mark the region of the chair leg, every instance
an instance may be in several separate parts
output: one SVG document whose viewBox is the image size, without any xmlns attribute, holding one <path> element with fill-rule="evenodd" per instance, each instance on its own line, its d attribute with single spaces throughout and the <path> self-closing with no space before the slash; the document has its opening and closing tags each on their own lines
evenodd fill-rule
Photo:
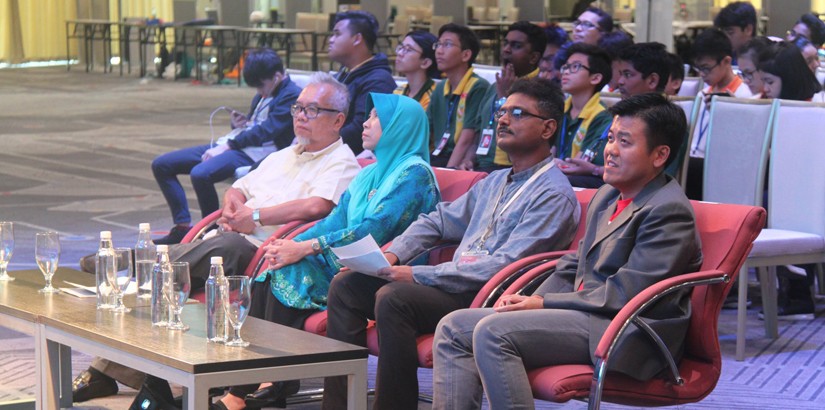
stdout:
<svg viewBox="0 0 825 410">
<path fill-rule="evenodd" d="M 825 293 L 825 271 L 823 268 L 823 263 L 816 263 L 816 274 L 818 286 L 818 291 L 817 293 L 821 295 Z"/>
<path fill-rule="evenodd" d="M 747 302 L 748 278 L 748 268 L 743 264 L 738 276 L 739 285 L 738 292 L 737 321 L 736 349 L 735 358 L 738 362 L 744 360 L 746 336 Z"/>
<path fill-rule="evenodd" d="M 778 338 L 778 318 L 777 303 L 778 299 L 777 286 L 776 266 L 771 266 L 767 267 L 760 267 L 758 270 L 762 292 L 763 315 L 765 324 L 766 337 L 773 339 Z"/>
</svg>

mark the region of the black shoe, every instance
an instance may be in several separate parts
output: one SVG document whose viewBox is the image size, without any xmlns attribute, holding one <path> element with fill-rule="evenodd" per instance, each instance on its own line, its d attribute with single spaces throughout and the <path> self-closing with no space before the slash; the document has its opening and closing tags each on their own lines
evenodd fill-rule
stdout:
<svg viewBox="0 0 825 410">
<path fill-rule="evenodd" d="M 815 306 L 812 300 L 804 300 L 792 299 L 784 306 L 778 306 L 777 308 L 779 320 L 814 320 Z M 764 321 L 764 316 L 761 310 L 758 315 L 759 319 Z"/>
<path fill-rule="evenodd" d="M 85 256 L 80 259 L 79 264 L 81 271 L 93 274 L 96 272 L 96 254 L 91 254 Z"/>
<path fill-rule="evenodd" d="M 168 245 L 173 244 L 177 244 L 181 242 L 191 228 L 192 227 L 183 227 L 177 225 L 170 229 L 170 233 L 163 237 L 153 240 L 154 244 L 164 244 Z"/>
<path fill-rule="evenodd" d="M 722 309 L 738 309 L 738 294 L 737 289 L 733 289 L 726 298 L 723 304 Z M 746 307 L 751 307 L 752 303 L 750 299 L 746 299 Z"/>
<path fill-rule="evenodd" d="M 118 386 L 116 381 L 112 378 L 91 367 L 82 372 L 73 380 L 72 387 L 73 402 L 82 402 L 97 398 L 114 395 L 118 393 Z"/>
<path fill-rule="evenodd" d="M 214 403 L 210 403 L 209 410 L 228 410 L 228 409 L 220 400 Z"/>
<path fill-rule="evenodd" d="M 300 380 L 290 380 L 292 381 L 276 382 L 269 386 L 258 390 L 250 394 L 246 395 L 245 400 L 246 407 L 250 409 L 255 409 L 265 407 L 271 407 L 286 408 L 286 398 L 297 393 L 300 387 Z"/>
</svg>

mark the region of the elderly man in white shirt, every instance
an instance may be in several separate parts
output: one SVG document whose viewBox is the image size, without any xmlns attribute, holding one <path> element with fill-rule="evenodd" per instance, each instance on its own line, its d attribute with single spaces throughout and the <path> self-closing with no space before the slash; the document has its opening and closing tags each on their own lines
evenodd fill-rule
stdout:
<svg viewBox="0 0 825 410">
<path fill-rule="evenodd" d="M 282 224 L 295 220 L 315 220 L 326 216 L 334 207 L 360 168 L 351 149 L 341 139 L 338 132 L 345 123 L 349 102 L 349 95 L 346 87 L 326 73 L 317 73 L 311 80 L 291 108 L 296 144 L 291 147 L 270 154 L 256 169 L 237 181 L 225 192 L 221 218 L 217 221 L 222 229 L 210 232 L 201 240 L 170 246 L 170 259 L 190 262 L 193 288 L 202 287 L 208 275 L 210 256 L 222 256 L 226 275 L 242 274 L 259 246 Z M 145 378 L 143 373 L 110 361 L 96 358 L 88 369 L 74 379 L 73 394 L 75 402 L 116 394 L 118 390 L 115 380 L 134 388 L 140 388 Z"/>
</svg>

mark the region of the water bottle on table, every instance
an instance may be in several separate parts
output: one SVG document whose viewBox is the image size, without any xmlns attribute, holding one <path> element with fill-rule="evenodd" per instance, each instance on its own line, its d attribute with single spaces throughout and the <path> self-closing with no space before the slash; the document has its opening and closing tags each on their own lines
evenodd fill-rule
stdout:
<svg viewBox="0 0 825 410">
<path fill-rule="evenodd" d="M 224 308 L 223 289 L 226 285 L 226 281 L 222 264 L 222 257 L 216 256 L 210 259 L 211 266 L 209 276 L 205 284 L 206 294 L 207 324 L 207 338 L 209 342 L 219 343 L 223 343 L 227 340 L 228 330 L 226 314 Z"/>
<path fill-rule="evenodd" d="M 97 306 L 97 310 L 108 310 L 114 308 L 114 302 L 108 278 L 116 268 L 116 259 L 112 239 L 111 231 L 100 231 L 100 245 L 97 253 L 95 262 L 96 282 Z"/>
<path fill-rule="evenodd" d="M 156 251 L 155 246 L 151 238 L 150 227 L 150 223 L 141 223 L 139 226 L 138 240 L 135 246 L 135 261 L 137 294 L 137 301 L 138 305 L 145 305 L 150 301 L 152 288 L 152 272 L 156 257 Z"/>
<path fill-rule="evenodd" d="M 169 258 L 167 245 L 157 245 L 156 248 L 157 253 L 155 262 L 152 271 L 151 314 L 152 326 L 167 327 L 169 319 L 169 306 L 168 301 L 164 294 L 164 279 L 169 277 L 171 273 L 171 264 Z"/>
</svg>

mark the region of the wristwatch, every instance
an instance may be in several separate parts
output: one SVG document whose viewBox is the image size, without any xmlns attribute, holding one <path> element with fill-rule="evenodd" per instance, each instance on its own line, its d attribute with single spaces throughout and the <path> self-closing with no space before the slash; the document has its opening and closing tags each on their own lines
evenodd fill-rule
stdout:
<svg viewBox="0 0 825 410">
<path fill-rule="evenodd" d="M 254 209 L 252 213 L 252 219 L 255 223 L 256 225 L 260 227 L 263 226 L 260 220 L 260 209 Z"/>
<path fill-rule="evenodd" d="M 317 239 L 313 239 L 311 243 L 311 246 L 314 253 L 317 254 L 321 253 L 321 246 L 318 240 Z"/>
</svg>

